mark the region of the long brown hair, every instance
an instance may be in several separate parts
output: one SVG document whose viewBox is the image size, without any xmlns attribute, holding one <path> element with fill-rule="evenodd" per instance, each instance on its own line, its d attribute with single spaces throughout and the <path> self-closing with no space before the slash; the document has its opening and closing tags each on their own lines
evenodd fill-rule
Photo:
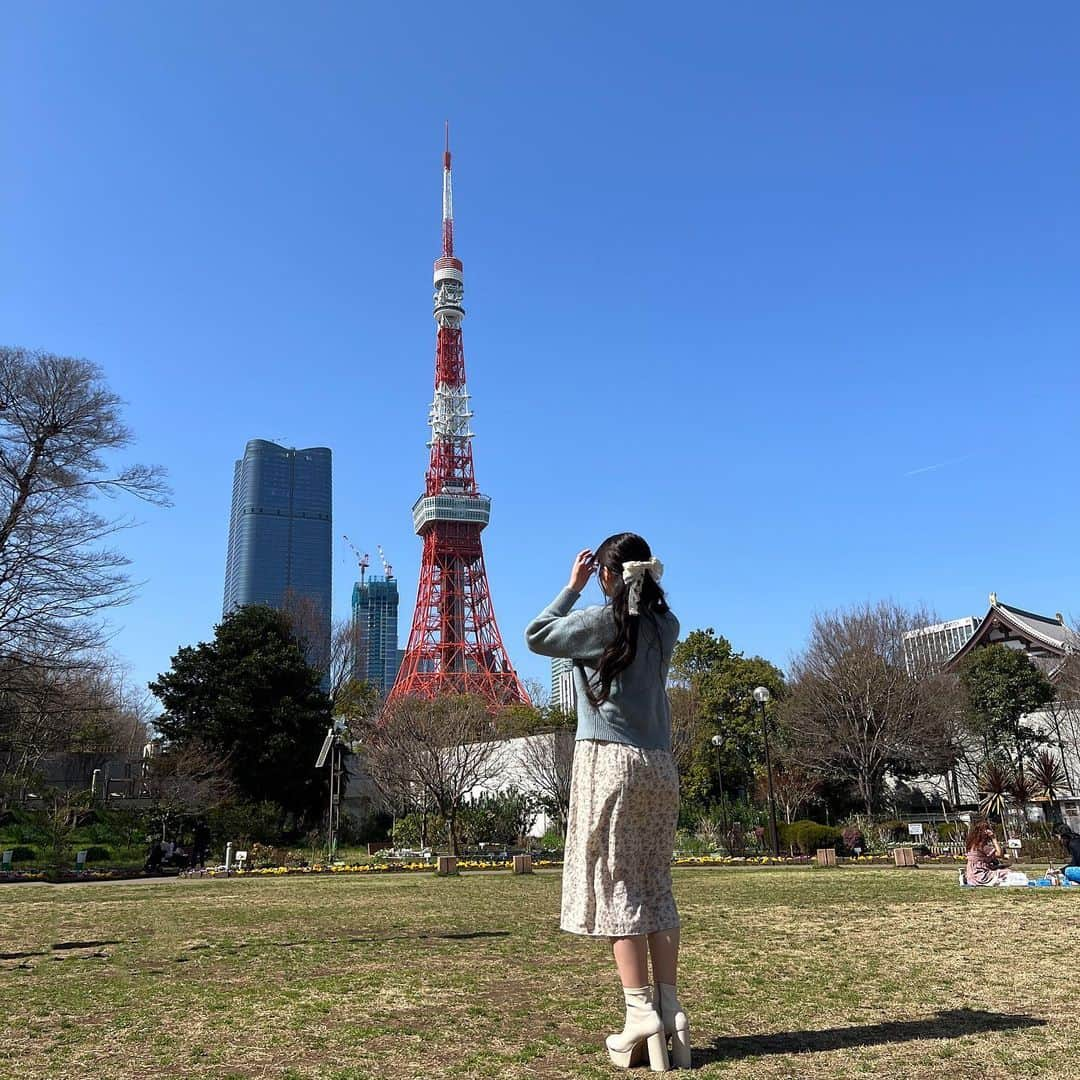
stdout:
<svg viewBox="0 0 1080 1080">
<path fill-rule="evenodd" d="M 969 829 L 966 840 L 966 850 L 970 851 L 985 844 L 989 841 L 991 842 L 996 838 L 992 827 L 987 818 L 975 818 Z"/>
<path fill-rule="evenodd" d="M 622 577 L 623 563 L 630 561 L 647 561 L 653 557 L 647 542 L 637 534 L 625 532 L 606 538 L 596 551 L 597 567 L 606 567 L 613 575 L 612 591 L 609 598 L 616 629 L 615 636 L 602 653 L 596 671 L 595 686 L 591 682 L 586 689 L 587 698 L 595 707 L 608 700 L 614 679 L 634 661 L 637 651 L 641 618 L 648 618 L 659 632 L 659 616 L 669 610 L 663 591 L 651 574 L 646 573 L 642 585 L 638 614 L 632 616 L 628 610 L 628 588 Z"/>
</svg>

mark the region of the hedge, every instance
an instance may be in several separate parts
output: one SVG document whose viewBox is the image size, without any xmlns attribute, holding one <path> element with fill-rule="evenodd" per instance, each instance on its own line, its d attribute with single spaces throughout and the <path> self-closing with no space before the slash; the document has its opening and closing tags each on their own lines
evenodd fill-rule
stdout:
<svg viewBox="0 0 1080 1080">
<path fill-rule="evenodd" d="M 779 825 L 780 842 L 789 847 L 796 847 L 803 855 L 812 855 L 820 848 L 839 848 L 842 844 L 842 829 L 807 820 L 800 820 L 787 825 Z"/>
</svg>

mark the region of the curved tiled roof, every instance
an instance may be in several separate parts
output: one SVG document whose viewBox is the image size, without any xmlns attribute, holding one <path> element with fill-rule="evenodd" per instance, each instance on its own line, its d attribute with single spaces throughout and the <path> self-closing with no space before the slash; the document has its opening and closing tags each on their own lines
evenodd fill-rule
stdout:
<svg viewBox="0 0 1080 1080">
<path fill-rule="evenodd" d="M 1012 606 L 998 603 L 991 611 L 995 609 L 1001 612 L 1007 612 L 1012 622 L 1049 646 L 1060 648 L 1064 651 L 1074 648 L 1080 648 L 1080 636 L 1056 617 L 1052 618 L 1025 611 Z"/>
<path fill-rule="evenodd" d="M 1030 640 L 1038 649 L 1038 655 L 1045 653 L 1054 660 L 1063 659 L 1071 652 L 1080 651 L 1080 634 L 1064 623 L 1060 616 L 1049 617 L 1001 603 L 997 600 L 996 594 L 992 594 L 990 608 L 971 638 L 949 658 L 945 666 L 950 670 L 966 655 L 982 645 L 993 643 L 992 635 L 998 627 L 1003 626 L 1018 636 Z"/>
</svg>

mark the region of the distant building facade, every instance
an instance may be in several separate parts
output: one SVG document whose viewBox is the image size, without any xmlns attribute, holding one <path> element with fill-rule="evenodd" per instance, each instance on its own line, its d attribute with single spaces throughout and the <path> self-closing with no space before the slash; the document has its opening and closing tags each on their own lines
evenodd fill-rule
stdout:
<svg viewBox="0 0 1080 1080">
<path fill-rule="evenodd" d="M 903 636 L 903 646 L 906 664 L 909 671 L 924 669 L 928 667 L 939 668 L 973 636 L 981 620 L 973 615 L 962 618 L 939 623 L 906 632 Z"/>
<path fill-rule="evenodd" d="M 332 479 L 331 450 L 321 447 L 294 450 L 263 439 L 248 441 L 243 458 L 235 463 L 223 606 L 224 615 L 247 604 L 265 604 L 279 609 L 302 603 L 309 606 L 317 628 L 313 632 L 320 655 L 328 656 L 332 597 Z"/>
<path fill-rule="evenodd" d="M 353 625 L 358 629 L 359 649 L 354 661 L 354 674 L 356 678 L 371 682 L 384 698 L 388 694 L 396 678 L 402 654 L 398 647 L 398 589 L 396 579 L 391 576 L 368 578 L 354 586 L 352 600 Z"/>
<path fill-rule="evenodd" d="M 551 662 L 551 706 L 564 712 L 574 714 L 577 707 L 577 693 L 573 679 L 574 660 L 567 658 L 553 658 Z"/>
</svg>

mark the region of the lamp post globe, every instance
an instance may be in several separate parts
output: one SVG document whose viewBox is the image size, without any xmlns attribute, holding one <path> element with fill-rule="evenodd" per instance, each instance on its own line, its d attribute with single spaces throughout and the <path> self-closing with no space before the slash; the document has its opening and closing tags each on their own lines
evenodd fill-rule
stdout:
<svg viewBox="0 0 1080 1080">
<path fill-rule="evenodd" d="M 771 697 L 770 692 L 767 687 L 759 686 L 753 691 L 754 700 L 759 704 L 763 705 L 769 701 Z"/>
</svg>

